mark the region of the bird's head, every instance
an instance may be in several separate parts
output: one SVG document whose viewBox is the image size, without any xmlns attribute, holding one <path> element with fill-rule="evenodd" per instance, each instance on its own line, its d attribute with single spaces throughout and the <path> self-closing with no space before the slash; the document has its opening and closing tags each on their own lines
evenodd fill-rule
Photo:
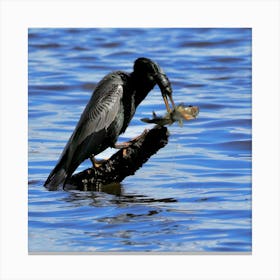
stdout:
<svg viewBox="0 0 280 280">
<path fill-rule="evenodd" d="M 138 76 L 144 77 L 147 80 L 154 84 L 158 85 L 161 91 L 167 110 L 169 113 L 171 110 L 168 101 L 168 97 L 170 100 L 173 108 L 175 108 L 175 105 L 172 96 L 172 89 L 171 84 L 168 78 L 164 72 L 159 66 L 158 64 L 151 60 L 147 58 L 139 58 L 135 61 L 134 66 L 134 73 Z"/>
</svg>

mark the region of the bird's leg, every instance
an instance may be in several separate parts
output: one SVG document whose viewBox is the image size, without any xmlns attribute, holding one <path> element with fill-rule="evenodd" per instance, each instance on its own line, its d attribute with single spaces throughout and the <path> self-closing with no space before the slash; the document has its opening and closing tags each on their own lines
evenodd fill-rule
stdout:
<svg viewBox="0 0 280 280">
<path fill-rule="evenodd" d="M 113 148 L 118 149 L 128 148 L 131 144 L 130 142 L 123 142 L 119 143 L 115 143 L 113 146 Z"/>
<path fill-rule="evenodd" d="M 127 148 L 131 145 L 136 142 L 142 137 L 148 133 L 148 131 L 146 128 L 141 134 L 127 142 L 115 143 L 113 147 L 113 148 L 118 149 Z"/>
<path fill-rule="evenodd" d="M 91 154 L 89 158 L 93 166 L 94 166 L 95 162 L 95 159 L 93 153 L 92 156 Z"/>
</svg>

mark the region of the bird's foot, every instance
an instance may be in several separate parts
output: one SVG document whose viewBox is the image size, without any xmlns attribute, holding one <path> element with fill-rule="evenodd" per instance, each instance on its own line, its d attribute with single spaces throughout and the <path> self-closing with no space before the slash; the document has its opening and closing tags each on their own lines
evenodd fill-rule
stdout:
<svg viewBox="0 0 280 280">
<path fill-rule="evenodd" d="M 107 161 L 107 159 L 103 159 L 99 160 L 95 159 L 94 155 L 92 155 L 91 154 L 90 159 L 94 168 L 98 168 L 99 167 L 106 161 Z"/>
<path fill-rule="evenodd" d="M 115 143 L 113 147 L 113 148 L 118 149 L 128 148 L 128 147 L 136 142 L 142 137 L 148 133 L 148 131 L 146 128 L 141 134 L 131 140 L 127 142 Z"/>
</svg>

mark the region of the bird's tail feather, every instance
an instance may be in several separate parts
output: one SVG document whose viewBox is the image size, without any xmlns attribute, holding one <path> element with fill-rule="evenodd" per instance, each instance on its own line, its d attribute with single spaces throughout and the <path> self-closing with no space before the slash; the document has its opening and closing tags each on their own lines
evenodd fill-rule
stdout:
<svg viewBox="0 0 280 280">
<path fill-rule="evenodd" d="M 58 189 L 60 184 L 64 184 L 65 181 L 67 177 L 67 173 L 64 166 L 61 166 L 61 164 L 58 164 L 52 171 L 44 184 L 45 188 L 46 186 L 49 190 L 53 191 Z"/>
</svg>

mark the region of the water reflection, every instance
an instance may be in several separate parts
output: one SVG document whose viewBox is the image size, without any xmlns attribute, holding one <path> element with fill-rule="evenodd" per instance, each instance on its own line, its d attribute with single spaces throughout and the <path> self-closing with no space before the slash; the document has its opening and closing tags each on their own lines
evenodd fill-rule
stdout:
<svg viewBox="0 0 280 280">
<path fill-rule="evenodd" d="M 114 184 L 105 185 L 100 187 L 99 191 L 82 192 L 78 191 L 69 191 L 69 196 L 62 199 L 68 202 L 72 203 L 76 205 L 83 205 L 86 200 L 86 205 L 94 206 L 98 206 L 105 200 L 110 204 L 115 205 L 140 204 L 151 204 L 156 203 L 154 204 L 161 203 L 173 203 L 178 201 L 174 198 L 154 198 L 146 196 L 142 194 L 127 194 L 125 189 L 122 184 L 118 183 L 112 183 Z"/>
</svg>

